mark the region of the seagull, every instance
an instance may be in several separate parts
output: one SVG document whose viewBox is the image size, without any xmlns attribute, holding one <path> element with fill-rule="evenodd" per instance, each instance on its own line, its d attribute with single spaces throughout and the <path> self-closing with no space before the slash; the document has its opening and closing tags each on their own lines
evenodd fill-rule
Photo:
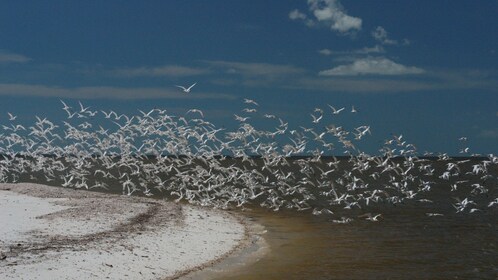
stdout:
<svg viewBox="0 0 498 280">
<path fill-rule="evenodd" d="M 328 104 L 327 104 L 332 110 L 333 111 L 332 113 L 336 115 L 340 113 L 340 112 L 346 108 L 343 107 L 339 109 L 336 109 L 332 106 Z"/>
<path fill-rule="evenodd" d="M 421 199 L 419 193 L 428 193 L 434 183 L 430 178 L 447 180 L 445 190 L 466 198 L 453 203 L 457 213 L 477 215 L 485 210 L 486 205 L 493 210 L 498 206 L 498 198 L 494 195 L 486 180 L 495 176 L 494 171 L 498 163 L 498 156 L 491 154 L 480 162 L 475 159 L 451 159 L 446 153 L 433 160 L 416 157 L 414 145 L 406 142 L 402 135 L 393 135 L 379 151 L 385 154 L 379 157 L 369 155 L 354 147 L 351 136 L 356 136 L 358 140 L 370 132 L 370 125 L 361 125 L 349 131 L 345 127 L 328 124 L 296 128 L 275 115 L 265 114 L 264 118 L 277 120 L 279 125 L 261 131 L 250 122 L 259 116 L 254 100 L 244 99 L 245 108 L 241 111 L 254 114 L 250 117 L 233 115 L 239 127 L 232 131 L 227 128 L 218 128 L 213 124 L 199 118 L 185 119 L 188 114 L 204 117 L 200 109 L 189 109 L 184 117 L 167 115 L 165 110 L 154 109 L 133 115 L 118 115 L 113 111 L 102 111 L 102 120 L 95 124 L 92 119 L 97 113 L 79 102 L 72 108 L 61 100 L 69 119 L 89 118 L 88 122 L 70 124 L 67 119 L 61 127 L 45 118 L 36 117 L 36 123 L 25 128 L 14 121 L 6 125 L 0 124 L 0 153 L 6 155 L 0 161 L 0 181 L 18 181 L 21 174 L 35 181 L 52 181 L 66 187 L 81 188 L 106 188 L 106 184 L 91 179 L 92 175 L 123 187 L 124 193 L 129 195 L 139 191 L 148 196 L 163 191 L 188 202 L 218 208 L 240 207 L 253 202 L 276 211 L 285 207 L 300 211 L 310 209 L 309 215 L 331 214 L 335 207 L 353 211 L 347 216 L 331 222 L 338 223 L 350 223 L 358 208 L 368 212 L 374 202 L 383 201 L 395 204 L 410 200 L 431 204 L 430 196 Z M 324 153 L 341 142 L 349 156 L 343 160 L 335 158 L 325 159 Z M 323 109 L 315 108 L 311 115 L 314 123 L 329 121 Z M 374 222 L 382 222 L 384 214 L 368 213 L 355 217 Z M 356 111 L 353 106 L 337 110 L 328 104 L 334 114 L 344 111 Z M 443 212 L 426 212 L 429 217 L 443 216 Z M 292 155 L 311 155 L 288 160 Z M 292 170 L 300 170 L 298 177 Z M 334 135 L 333 142 L 326 142 Z M 462 142 L 460 148 L 468 147 Z M 153 161 L 148 159 L 149 155 L 154 157 Z M 232 154 L 234 159 L 226 160 Z M 92 187 L 89 181 L 96 181 Z M 257 161 L 252 156 L 260 156 Z"/>
<path fill-rule="evenodd" d="M 255 109 L 244 108 L 242 111 L 244 112 L 251 113 L 257 112 L 257 110 Z"/>
<path fill-rule="evenodd" d="M 312 114 L 310 114 L 313 119 L 312 123 L 313 121 L 313 123 L 317 123 L 322 119 L 323 115 L 321 115 L 318 117 L 317 117 Z"/>
<path fill-rule="evenodd" d="M 380 220 L 378 219 L 382 217 L 382 214 L 373 215 L 372 213 L 368 213 L 358 216 L 358 218 L 364 218 L 366 220 L 374 222 L 378 222 Z"/>
<path fill-rule="evenodd" d="M 7 113 L 9 116 L 9 120 L 12 121 L 16 119 L 18 117 L 16 116 L 15 116 L 9 112 Z"/>
<path fill-rule="evenodd" d="M 195 112 L 199 113 L 204 119 L 204 115 L 202 111 L 198 109 L 191 109 L 186 112 L 188 113 L 197 113 Z"/>
<path fill-rule="evenodd" d="M 249 117 L 241 117 L 235 114 L 234 115 L 236 120 L 241 122 L 245 122 L 248 118 L 249 120 Z"/>
<path fill-rule="evenodd" d="M 244 101 L 244 103 L 248 104 L 252 104 L 256 106 L 259 106 L 259 104 L 253 100 L 245 98 Z"/>
<path fill-rule="evenodd" d="M 60 100 L 60 102 L 64 105 L 63 110 L 67 110 L 72 108 L 71 107 L 67 105 L 64 101 Z"/>
<path fill-rule="evenodd" d="M 78 100 L 81 109 L 80 112 L 81 113 L 83 113 L 87 111 L 90 107 L 84 107 L 82 103 L 79 101 Z"/>
<path fill-rule="evenodd" d="M 444 214 L 438 213 L 424 213 L 429 217 L 444 216 Z"/>
<path fill-rule="evenodd" d="M 182 89 L 184 93 L 189 93 L 192 88 L 197 84 L 195 83 L 193 84 L 187 88 L 183 86 L 177 85 L 175 86 Z"/>
<path fill-rule="evenodd" d="M 340 224 L 347 224 L 352 222 L 354 220 L 350 218 L 343 217 L 339 220 L 332 220 L 333 223 Z"/>
</svg>

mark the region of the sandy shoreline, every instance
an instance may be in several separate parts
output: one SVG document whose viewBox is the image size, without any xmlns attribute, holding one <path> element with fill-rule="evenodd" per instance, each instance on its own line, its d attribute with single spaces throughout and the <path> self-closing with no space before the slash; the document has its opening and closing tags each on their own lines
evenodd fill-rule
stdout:
<svg viewBox="0 0 498 280">
<path fill-rule="evenodd" d="M 226 212 L 138 197 L 130 197 L 60 188 L 34 184 L 0 184 L 0 275 L 0 279 L 174 279 L 178 278 L 197 279 L 215 276 L 225 270 L 254 261 L 265 251 L 264 240 L 260 237 L 261 228 L 241 217 Z"/>
</svg>

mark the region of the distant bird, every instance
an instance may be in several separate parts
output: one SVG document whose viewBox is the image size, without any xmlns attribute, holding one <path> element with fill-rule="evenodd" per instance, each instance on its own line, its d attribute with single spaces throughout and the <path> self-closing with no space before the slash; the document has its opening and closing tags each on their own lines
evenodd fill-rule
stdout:
<svg viewBox="0 0 498 280">
<path fill-rule="evenodd" d="M 252 104 L 258 106 L 259 106 L 259 104 L 253 100 L 249 99 L 244 99 L 244 103 L 248 104 Z"/>
<path fill-rule="evenodd" d="M 340 224 L 347 224 L 352 222 L 353 220 L 353 219 L 345 217 L 341 217 L 341 219 L 339 220 L 335 220 L 337 219 L 332 220 L 333 223 Z"/>
<path fill-rule="evenodd" d="M 312 114 L 310 114 L 313 119 L 312 123 L 313 122 L 314 123 L 318 123 L 323 117 L 323 115 L 321 115 L 317 117 Z"/>
<path fill-rule="evenodd" d="M 498 206 L 498 201 L 494 189 L 498 156 L 491 154 L 483 159 L 453 159 L 446 154 L 440 154 L 435 159 L 418 158 L 415 146 L 406 142 L 402 135 L 393 135 L 380 150 L 384 155 L 370 156 L 352 144 L 353 138 L 359 140 L 370 133 L 370 125 L 358 126 L 349 131 L 344 127 L 330 124 L 294 127 L 274 114 L 263 114 L 264 118 L 275 119 L 261 131 L 250 121 L 259 119 L 257 103 L 249 99 L 244 99 L 246 116 L 233 115 L 239 126 L 233 130 L 224 127 L 220 128 L 202 119 L 204 115 L 200 109 L 189 109 L 183 117 L 167 115 L 166 110 L 154 109 L 134 115 L 117 114 L 113 111 L 100 111 L 102 118 L 91 118 L 98 113 L 78 102 L 73 109 L 61 100 L 68 117 L 63 126 L 37 116 L 34 124 L 25 127 L 14 122 L 15 116 L 9 113 L 10 123 L 0 125 L 0 154 L 7 156 L 0 157 L 0 182 L 17 182 L 21 175 L 34 181 L 57 182 L 64 187 L 85 188 L 106 188 L 108 184 L 121 185 L 124 193 L 130 195 L 141 190 L 145 196 L 163 192 L 191 203 L 225 209 L 255 203 L 275 211 L 285 207 L 315 215 L 332 214 L 336 211 L 351 210 L 349 215 L 331 222 L 344 225 L 353 221 L 352 216 L 374 222 L 382 222 L 383 214 L 369 213 L 357 216 L 357 209 L 368 212 L 374 203 L 387 202 L 397 204 L 409 200 L 438 204 L 429 200 L 432 186 L 458 195 L 453 203 L 456 213 L 477 215 L 487 208 Z M 314 124 L 325 122 L 329 119 L 322 108 L 315 108 L 308 121 Z M 342 160 L 327 155 L 341 142 L 348 156 Z M 431 217 L 446 215 L 435 210 L 424 214 Z M 77 119 L 84 118 L 89 121 L 68 123 L 76 113 Z M 334 114 L 347 109 L 329 106 Z M 188 93 L 194 85 L 187 88 L 178 86 Z M 98 182 L 103 177 L 108 183 Z M 228 154 L 234 158 L 227 161 Z M 351 105 L 351 112 L 356 111 Z"/>
<path fill-rule="evenodd" d="M 82 103 L 79 101 L 80 108 L 80 110 L 81 108 L 80 113 L 83 113 L 87 111 L 90 107 L 84 107 Z"/>
<path fill-rule="evenodd" d="M 18 117 L 13 115 L 9 112 L 7 113 L 9 116 L 9 120 L 12 121 L 16 119 Z"/>
<path fill-rule="evenodd" d="M 204 115 L 202 111 L 198 109 L 191 109 L 186 112 L 188 113 L 199 113 L 201 116 L 202 117 L 204 118 Z"/>
<path fill-rule="evenodd" d="M 373 215 L 372 213 L 368 213 L 358 216 L 358 218 L 364 218 L 366 220 L 374 222 L 378 222 L 380 220 L 378 219 L 382 217 L 382 214 Z"/>
<path fill-rule="evenodd" d="M 189 93 L 192 88 L 197 84 L 195 83 L 193 84 L 187 88 L 183 86 L 177 85 L 175 86 L 182 89 L 184 93 Z"/>
<path fill-rule="evenodd" d="M 444 216 L 444 214 L 438 213 L 424 213 L 429 217 L 431 217 Z"/>
<path fill-rule="evenodd" d="M 332 109 L 332 113 L 336 115 L 338 114 L 346 108 L 343 107 L 339 109 L 335 109 L 333 106 L 326 104 Z"/>
<path fill-rule="evenodd" d="M 249 120 L 249 117 L 241 117 L 235 114 L 234 115 L 236 120 L 241 122 L 245 122 L 248 118 Z"/>
<path fill-rule="evenodd" d="M 60 102 L 64 105 L 63 110 L 71 109 L 71 107 L 67 105 L 64 101 L 60 100 Z"/>
</svg>

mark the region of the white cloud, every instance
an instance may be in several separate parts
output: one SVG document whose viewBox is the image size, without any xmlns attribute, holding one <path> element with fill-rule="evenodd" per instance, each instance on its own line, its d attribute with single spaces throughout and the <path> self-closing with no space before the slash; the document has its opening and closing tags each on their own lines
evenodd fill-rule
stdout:
<svg viewBox="0 0 498 280">
<path fill-rule="evenodd" d="M 393 39 L 388 38 L 388 34 L 387 32 L 383 27 L 379 26 L 371 33 L 375 40 L 379 41 L 381 44 L 388 45 L 396 45 L 399 43 L 395 40 L 391 40 Z"/>
<path fill-rule="evenodd" d="M 300 20 L 304 21 L 305 24 L 310 27 L 315 25 L 315 22 L 311 19 L 305 14 L 301 12 L 297 9 L 295 9 L 289 13 L 289 18 L 292 20 Z"/>
<path fill-rule="evenodd" d="M 296 79 L 286 85 L 286 89 L 303 90 L 307 92 L 320 91 L 333 93 L 334 92 L 363 93 L 396 93 L 419 92 L 452 91 L 450 92 L 475 91 L 483 91 L 492 94 L 498 94 L 498 81 L 493 77 L 478 77 L 470 75 L 465 71 L 457 71 L 450 69 L 432 69 L 424 72 L 424 75 L 414 77 L 408 75 L 404 76 L 386 75 L 382 76 L 356 75 L 326 75 L 311 77 L 308 76 Z"/>
<path fill-rule="evenodd" d="M 373 47 L 365 47 L 361 49 L 354 51 L 354 53 L 359 54 L 379 53 L 385 53 L 384 47 L 377 45 Z"/>
<path fill-rule="evenodd" d="M 113 75 L 123 77 L 177 77 L 192 76 L 204 74 L 208 73 L 208 70 L 204 69 L 187 67 L 183 66 L 173 65 L 164 65 L 166 66 L 152 67 L 126 68 L 112 70 L 111 73 Z"/>
<path fill-rule="evenodd" d="M 328 25 L 332 30 L 337 31 L 341 33 L 345 33 L 357 30 L 361 30 L 362 22 L 361 18 L 354 17 L 347 15 L 338 0 L 308 0 L 309 9 L 313 14 L 318 21 Z"/>
<path fill-rule="evenodd" d="M 3 50 L 0 50 L 0 63 L 25 63 L 30 61 L 31 60 L 30 58 L 20 54 L 11 53 Z"/>
<path fill-rule="evenodd" d="M 260 77 L 271 78 L 285 77 L 293 75 L 305 72 L 303 69 L 290 65 L 286 65 L 263 63 L 246 63 L 242 62 L 220 61 L 204 61 L 213 66 L 224 68 L 227 73 L 232 74 L 237 74 L 248 77 L 255 77 L 262 78 Z"/>
<path fill-rule="evenodd" d="M 307 19 L 307 15 L 301 12 L 297 9 L 295 9 L 289 13 L 289 18 L 293 20 L 303 20 Z"/>
<path fill-rule="evenodd" d="M 360 54 L 381 53 L 385 53 L 385 51 L 383 47 L 379 45 L 377 45 L 373 47 L 365 47 L 360 49 L 343 51 L 335 51 L 328 49 L 324 49 L 317 51 L 321 54 L 326 56 L 333 55 L 347 55 Z"/>
<path fill-rule="evenodd" d="M 367 57 L 369 58 L 356 59 L 353 63 L 345 65 L 341 65 L 331 69 L 327 70 L 320 71 L 318 75 L 325 76 L 346 76 L 369 75 L 397 75 L 420 74 L 425 72 L 422 68 L 412 67 L 402 65 L 394 62 L 393 61 L 383 57 Z"/>
<path fill-rule="evenodd" d="M 389 38 L 388 33 L 383 27 L 379 26 L 376 29 L 371 32 L 372 37 L 377 41 L 383 45 L 402 45 L 406 46 L 411 44 L 410 40 L 406 39 L 401 40 L 401 44 L 398 40 L 396 40 Z"/>
<path fill-rule="evenodd" d="M 316 21 L 307 16 L 307 15 L 296 9 L 289 13 L 289 18 L 293 20 L 303 20 L 307 26 L 313 26 L 317 23 L 321 23 L 327 25 L 332 30 L 344 34 L 361 30 L 362 22 L 360 18 L 347 15 L 344 9 L 338 0 L 308 0 L 309 11 L 312 13 Z"/>
<path fill-rule="evenodd" d="M 318 52 L 323 55 L 328 56 L 332 54 L 334 54 L 332 53 L 334 52 L 329 49 L 321 49 L 323 50 L 319 50 Z"/>
<path fill-rule="evenodd" d="M 292 83 L 294 80 L 307 74 L 309 72 L 304 69 L 290 65 L 262 63 L 234 62 L 230 61 L 203 61 L 209 64 L 214 69 L 216 69 L 221 72 L 224 78 L 221 80 L 212 80 L 212 83 L 223 86 L 257 87 L 272 88 L 278 88 L 285 84 Z"/>
</svg>

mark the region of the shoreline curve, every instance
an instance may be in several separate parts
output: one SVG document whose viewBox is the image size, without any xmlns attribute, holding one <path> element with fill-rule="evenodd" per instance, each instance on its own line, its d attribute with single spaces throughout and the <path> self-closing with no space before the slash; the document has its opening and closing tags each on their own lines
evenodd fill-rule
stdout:
<svg viewBox="0 0 498 280">
<path fill-rule="evenodd" d="M 259 226 L 237 213 L 205 208 L 149 198 L 110 194 L 27 183 L 6 184 L 2 183 L 0 187 L 0 219 L 4 225 L 0 231 L 0 279 L 31 279 L 36 277 L 54 279 L 124 279 L 204 279 L 235 267 L 256 261 L 267 249 Z"/>
</svg>

